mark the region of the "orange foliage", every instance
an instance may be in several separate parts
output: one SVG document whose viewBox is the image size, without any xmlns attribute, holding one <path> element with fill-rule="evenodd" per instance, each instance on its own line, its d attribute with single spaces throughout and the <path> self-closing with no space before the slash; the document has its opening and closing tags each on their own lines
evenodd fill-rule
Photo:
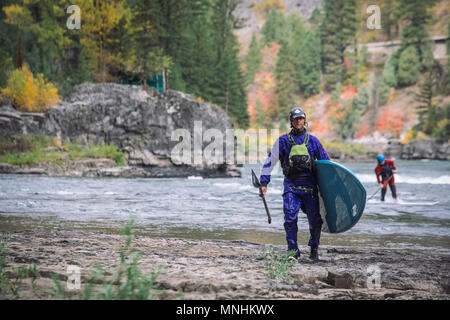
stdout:
<svg viewBox="0 0 450 320">
<path fill-rule="evenodd" d="M 390 88 L 390 94 L 387 100 L 386 104 L 390 103 L 393 99 L 394 97 L 395 92 L 395 88 L 391 87 L 393 88 Z"/>
<path fill-rule="evenodd" d="M 357 92 L 356 88 L 350 86 L 346 88 L 345 88 L 341 95 L 341 98 L 344 99 L 353 99 Z"/>
<path fill-rule="evenodd" d="M 314 132 L 315 133 L 323 133 L 328 131 L 329 130 L 329 126 L 327 121 L 326 118 L 322 117 L 318 118 L 316 118 L 312 123 L 312 129 Z"/>
<path fill-rule="evenodd" d="M 277 113 L 276 93 L 275 95 L 276 84 L 274 75 L 274 71 L 278 53 L 280 47 L 281 46 L 274 42 L 269 45 L 266 45 L 263 49 L 263 61 L 261 62 L 260 71 L 255 74 L 253 83 L 249 84 L 249 90 L 247 93 L 247 101 L 251 124 L 257 122 L 256 111 L 256 102 L 258 98 L 260 102 L 262 110 L 265 112 L 268 117 L 274 117 Z"/>
<path fill-rule="evenodd" d="M 396 136 L 400 136 L 402 130 L 406 122 L 405 116 L 401 111 L 395 110 L 385 110 L 381 112 L 381 116 L 378 121 L 376 125 L 377 130 L 381 132 L 387 132 L 394 133 Z"/>
<path fill-rule="evenodd" d="M 344 63 L 345 67 L 348 67 L 346 68 L 350 67 L 351 63 L 350 62 L 346 57 L 344 60 Z"/>
<path fill-rule="evenodd" d="M 271 11 L 274 8 L 285 10 L 285 4 L 282 2 L 284 1 L 276 0 L 266 0 L 265 2 L 259 3 L 253 5 L 253 10 L 259 13 L 263 13 L 264 15 Z"/>
<path fill-rule="evenodd" d="M 335 105 L 330 105 L 329 109 L 328 110 L 328 115 L 330 115 L 336 119 L 338 119 L 342 117 L 344 113 L 344 108 L 343 108 L 341 103 L 339 103 Z"/>
<path fill-rule="evenodd" d="M 360 129 L 356 132 L 355 137 L 356 139 L 360 139 L 361 138 L 367 134 L 369 130 L 368 131 L 368 126 L 367 124 L 363 124 Z"/>
</svg>

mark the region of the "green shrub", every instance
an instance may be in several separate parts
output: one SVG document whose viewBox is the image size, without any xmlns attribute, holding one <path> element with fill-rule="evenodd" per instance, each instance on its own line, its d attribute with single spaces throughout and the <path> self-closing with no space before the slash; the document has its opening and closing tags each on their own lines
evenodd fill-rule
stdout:
<svg viewBox="0 0 450 320">
<path fill-rule="evenodd" d="M 408 86 L 416 83 L 419 78 L 421 67 L 421 62 L 420 64 L 419 56 L 415 47 L 411 45 L 406 48 L 400 55 L 398 64 L 397 79 L 399 86 Z"/>
<path fill-rule="evenodd" d="M 18 137 L 14 137 L 11 141 L 3 137 L 0 138 L 0 154 L 13 153 L 19 153 L 29 151 L 33 151 L 34 149 L 33 142 L 33 138 L 30 136 L 16 136 Z"/>
<path fill-rule="evenodd" d="M 290 274 L 289 273 L 297 261 L 294 257 L 295 253 L 295 250 L 290 250 L 287 252 L 280 253 L 276 253 L 273 247 L 269 246 L 265 251 L 261 253 L 261 257 L 265 260 L 265 269 L 267 272 L 267 277 L 271 279 L 280 279 L 282 280 L 290 278 Z"/>
<path fill-rule="evenodd" d="M 67 161 L 64 151 L 68 152 L 68 159 L 75 160 L 89 158 L 106 158 L 113 159 L 118 166 L 124 166 L 126 161 L 124 152 L 119 151 L 117 147 L 113 144 L 105 145 L 100 145 L 88 144 L 86 147 L 78 144 L 68 144 L 63 146 L 56 138 L 47 137 L 44 134 L 37 137 L 29 136 L 20 136 L 9 140 L 5 138 L 0 138 L 0 162 L 16 165 L 32 164 L 36 164 L 44 162 L 53 162 L 61 164 L 62 162 Z M 45 149 L 49 147 L 57 147 L 57 150 L 49 151 Z"/>
<path fill-rule="evenodd" d="M 120 256 L 120 262 L 114 269 L 112 279 L 107 280 L 107 272 L 98 264 L 96 264 L 96 270 L 78 294 L 78 299 L 125 300 L 151 300 L 156 298 L 156 294 L 160 291 L 154 287 L 154 283 L 163 270 L 163 266 L 159 265 L 156 271 L 150 274 L 144 273 L 138 266 L 140 258 L 140 253 L 130 247 L 133 240 L 132 229 L 134 222 L 133 217 L 128 224 L 120 231 L 124 238 L 119 250 Z M 55 295 L 62 299 L 71 298 L 71 295 L 65 291 L 64 287 L 59 281 L 57 276 L 52 277 L 56 287 Z M 98 283 L 102 285 L 100 288 L 93 288 Z M 94 289 L 98 293 L 94 295 Z"/>
<path fill-rule="evenodd" d="M 33 290 L 35 287 L 35 282 L 39 275 L 36 264 L 33 264 L 30 266 L 21 266 L 17 268 L 13 267 L 11 272 L 7 272 L 5 267 L 5 263 L 3 253 L 6 248 L 8 242 L 10 238 L 9 234 L 4 235 L 0 233 L 0 299 L 6 298 L 9 299 L 19 299 L 22 282 L 22 280 L 30 277 Z"/>
</svg>

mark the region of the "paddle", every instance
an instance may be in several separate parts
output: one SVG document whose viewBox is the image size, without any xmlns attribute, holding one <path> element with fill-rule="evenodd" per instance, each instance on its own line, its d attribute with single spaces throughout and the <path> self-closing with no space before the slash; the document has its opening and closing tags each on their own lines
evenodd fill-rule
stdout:
<svg viewBox="0 0 450 320">
<path fill-rule="evenodd" d="M 392 174 L 388 180 L 385 181 L 387 182 L 383 182 L 383 185 L 386 186 L 387 186 L 387 185 L 394 175 Z M 366 199 L 369 200 L 376 195 L 381 188 L 378 188 L 377 191 L 368 198 Z"/>
<path fill-rule="evenodd" d="M 265 208 L 268 218 L 268 223 L 271 224 L 271 218 L 268 207 L 266 201 L 265 197 L 262 191 L 261 184 L 259 180 L 253 170 L 252 171 L 252 180 L 254 187 L 259 188 L 260 194 L 262 198 Z"/>
</svg>

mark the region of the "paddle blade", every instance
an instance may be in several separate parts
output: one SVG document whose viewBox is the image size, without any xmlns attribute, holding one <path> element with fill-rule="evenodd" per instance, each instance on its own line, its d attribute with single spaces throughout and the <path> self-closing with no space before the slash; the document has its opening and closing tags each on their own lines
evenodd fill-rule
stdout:
<svg viewBox="0 0 450 320">
<path fill-rule="evenodd" d="M 252 182 L 254 186 L 254 187 L 259 188 L 261 185 L 258 178 L 252 168 Z"/>
</svg>

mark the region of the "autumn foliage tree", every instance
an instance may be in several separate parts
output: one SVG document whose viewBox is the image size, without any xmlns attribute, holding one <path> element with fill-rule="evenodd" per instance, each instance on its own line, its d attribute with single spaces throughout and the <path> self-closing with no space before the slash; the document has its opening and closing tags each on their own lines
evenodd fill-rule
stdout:
<svg viewBox="0 0 450 320">
<path fill-rule="evenodd" d="M 125 44 L 121 42 L 120 33 L 126 32 L 131 17 L 131 13 L 125 6 L 125 2 L 116 0 L 110 1 L 103 1 L 81 0 L 77 2 L 83 14 L 83 25 L 80 31 L 80 43 L 87 49 L 91 69 L 97 81 L 102 82 L 113 80 L 112 70 L 115 68 L 120 68 L 120 64 L 124 64 L 124 59 Z"/>
<path fill-rule="evenodd" d="M 394 110 L 383 110 L 380 115 L 376 125 L 376 129 L 381 132 L 394 134 L 392 135 L 399 137 L 406 122 L 405 116 L 401 111 L 393 109 Z"/>
<path fill-rule="evenodd" d="M 13 106 L 19 110 L 34 112 L 40 112 L 44 111 L 58 103 L 58 90 L 53 84 L 45 80 L 42 74 L 38 74 L 36 78 L 33 75 L 29 70 L 27 66 L 23 66 L 23 69 L 17 69 L 11 73 L 7 81 L 7 86 L 0 91 L 3 96 L 10 101 Z"/>
</svg>

